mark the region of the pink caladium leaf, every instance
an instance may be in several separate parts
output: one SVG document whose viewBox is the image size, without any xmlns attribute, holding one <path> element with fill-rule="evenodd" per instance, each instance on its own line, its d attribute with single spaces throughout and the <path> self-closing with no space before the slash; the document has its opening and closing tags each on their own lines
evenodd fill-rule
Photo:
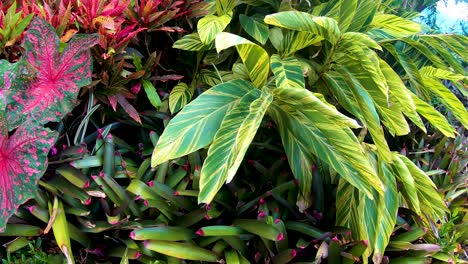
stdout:
<svg viewBox="0 0 468 264">
<path fill-rule="evenodd" d="M 97 44 L 99 37 L 95 34 L 76 34 L 66 46 L 61 53 L 60 48 L 60 40 L 52 26 L 43 19 L 36 17 L 31 23 L 25 36 L 23 45 L 25 52 L 19 64 L 19 81 L 11 84 L 10 91 L 7 96 L 7 118 L 9 130 L 13 130 L 26 120 L 34 120 L 40 124 L 58 121 L 66 114 L 72 110 L 75 105 L 79 88 L 91 83 L 91 65 L 90 47 Z"/>
<path fill-rule="evenodd" d="M 18 127 L 14 133 L 10 136 L 0 135 L 0 233 L 4 230 L 7 221 L 16 211 L 19 206 L 35 195 L 37 183 L 47 167 L 47 156 L 49 151 L 56 139 L 57 133 L 38 125 L 27 122 Z"/>
</svg>

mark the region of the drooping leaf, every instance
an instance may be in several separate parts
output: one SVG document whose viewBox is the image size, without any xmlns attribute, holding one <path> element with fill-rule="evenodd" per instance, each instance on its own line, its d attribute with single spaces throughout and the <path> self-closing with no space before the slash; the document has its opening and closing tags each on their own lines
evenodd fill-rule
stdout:
<svg viewBox="0 0 468 264">
<path fill-rule="evenodd" d="M 237 3 L 237 0 L 216 0 L 216 8 L 218 16 L 225 15 L 223 14 L 227 14 L 233 10 Z"/>
<path fill-rule="evenodd" d="M 265 44 L 268 39 L 269 33 L 269 29 L 267 25 L 263 23 L 263 21 L 258 18 L 254 17 L 249 17 L 242 14 L 239 17 L 240 24 L 241 24 L 243 29 L 252 37 L 256 40 L 263 45 Z"/>
<path fill-rule="evenodd" d="M 310 32 L 323 37 L 325 39 L 334 45 L 338 41 L 340 34 L 340 30 L 337 23 L 334 19 L 327 17 L 322 17 L 314 16 L 310 14 L 304 12 L 292 11 L 286 11 L 268 15 L 264 18 L 264 22 L 268 24 L 289 29 L 293 30 Z"/>
<path fill-rule="evenodd" d="M 210 44 L 216 37 L 216 35 L 224 30 L 231 20 L 231 15 L 227 14 L 219 16 L 212 15 L 208 15 L 199 20 L 197 27 L 199 36 L 203 44 L 206 45 Z"/>
<path fill-rule="evenodd" d="M 346 32 L 353 20 L 353 18 L 355 14 L 358 2 L 358 0 L 341 0 L 336 4 L 340 7 L 339 8 L 338 24 L 341 32 Z"/>
<path fill-rule="evenodd" d="M 98 35 L 75 35 L 62 52 L 59 52 L 59 39 L 55 32 L 54 28 L 45 21 L 36 17 L 30 25 L 25 37 L 23 46 L 25 51 L 19 71 L 25 76 L 22 80 L 13 83 L 7 96 L 9 112 L 8 116 L 9 130 L 16 128 L 27 118 L 33 119 L 42 124 L 53 121 L 58 121 L 73 108 L 79 88 L 91 83 L 91 61 L 89 48 L 97 43 Z"/>
<path fill-rule="evenodd" d="M 417 192 L 416 183 L 411 173 L 406 165 L 398 154 L 394 153 L 394 157 L 392 166 L 394 170 L 398 180 L 401 184 L 401 188 L 400 190 L 404 198 L 410 209 L 414 211 L 415 213 L 420 214 L 421 212 L 420 208 L 420 204 Z"/>
<path fill-rule="evenodd" d="M 171 120 L 161 136 L 153 152 L 150 166 L 154 167 L 168 160 L 186 155 L 210 144 L 219 128 L 224 117 L 231 108 L 238 104 L 241 98 L 248 92 L 254 88 L 251 83 L 243 80 L 235 80 L 226 82 L 213 87 L 202 94 L 186 106 Z"/>
<path fill-rule="evenodd" d="M 414 94 L 411 94 L 414 102 L 415 102 L 417 112 L 425 118 L 435 127 L 443 134 L 448 137 L 455 137 L 456 131 L 450 124 L 447 120 L 444 115 L 443 115 L 435 109 L 429 104 L 422 100 Z"/>
<path fill-rule="evenodd" d="M 141 124 L 142 123 L 138 112 L 134 107 L 123 95 L 119 94 L 115 95 L 115 97 L 119 104 L 130 117 L 137 122 Z"/>
<path fill-rule="evenodd" d="M 183 108 L 191 99 L 194 93 L 193 89 L 189 88 L 186 83 L 180 82 L 182 83 L 177 84 L 172 90 L 169 96 L 169 107 L 172 114 L 176 113 L 177 112 Z"/>
<path fill-rule="evenodd" d="M 208 155 L 202 167 L 200 178 L 200 192 L 198 198 L 198 203 L 210 203 L 218 191 L 225 182 L 230 182 L 233 178 L 238 169 L 247 150 L 256 133 L 265 113 L 273 99 L 273 95 L 265 88 L 261 90 L 257 89 L 253 89 L 242 97 L 238 104 L 229 111 L 222 121 L 220 128 L 216 134 L 208 151 Z"/>
<path fill-rule="evenodd" d="M 161 107 L 162 103 L 160 98 L 154 86 L 149 80 L 143 79 L 142 78 L 141 82 L 148 99 L 149 99 L 150 103 L 157 109 L 158 109 Z"/>
<path fill-rule="evenodd" d="M 284 33 L 282 29 L 278 28 L 272 28 L 269 32 L 269 38 L 271 42 L 277 51 L 284 57 L 288 57 L 292 55 L 296 52 L 300 50 L 320 42 L 324 39 L 323 37 L 310 32 L 298 31 L 291 30 Z"/>
<path fill-rule="evenodd" d="M 289 88 L 287 87 L 296 88 L 305 88 L 305 84 L 301 64 L 297 59 L 293 57 L 283 59 L 278 55 L 275 54 L 271 56 L 271 67 L 275 77 L 276 86 L 279 88 Z"/>
<path fill-rule="evenodd" d="M 451 71 L 433 67 L 431 66 L 427 66 L 423 67 L 419 70 L 422 77 L 426 77 L 440 79 L 449 80 L 455 82 L 457 82 L 461 80 L 468 79 L 468 76 L 467 76 L 460 74 L 455 73 Z"/>
<path fill-rule="evenodd" d="M 358 4 L 351 23 L 347 30 L 350 32 L 365 32 L 368 26 L 371 22 L 381 4 L 381 0 L 367 1 L 369 0 L 358 0 Z M 345 4 L 347 3 L 342 3 Z"/>
<path fill-rule="evenodd" d="M 198 33 L 192 33 L 182 37 L 173 44 L 173 48 L 190 51 L 198 51 L 202 49 L 203 49 L 204 45 L 202 42 Z"/>
<path fill-rule="evenodd" d="M 404 37 L 409 35 L 413 35 L 421 30 L 421 25 L 418 23 L 402 17 L 396 15 L 390 14 L 377 14 L 373 19 L 370 25 L 371 29 L 369 34 L 372 34 L 372 29 L 379 29 L 386 33 L 396 37 Z"/>
<path fill-rule="evenodd" d="M 317 126 L 311 121 L 297 108 L 291 108 L 288 104 L 284 105 L 280 102 L 274 101 L 269 110 L 271 116 L 280 129 L 280 132 L 289 130 L 289 133 L 284 133 L 280 135 L 283 137 L 291 137 L 290 133 L 305 146 L 312 153 L 327 164 L 345 179 L 372 199 L 374 189 L 383 194 L 384 188 L 370 164 L 362 147 L 350 129 L 330 122 L 328 126 Z M 303 89 L 292 89 L 299 91 Z M 316 109 L 319 114 L 320 109 Z M 302 176 L 294 175 L 298 178 Z M 326 120 L 325 116 L 322 120 Z"/>
<path fill-rule="evenodd" d="M 249 73 L 250 78 L 255 86 L 259 88 L 263 87 L 265 84 L 268 76 L 269 68 L 269 57 L 266 51 L 261 47 L 244 38 L 230 33 L 222 32 L 217 35 L 215 43 L 218 53 L 223 50 L 231 47 L 235 46 L 241 58 Z"/>
<path fill-rule="evenodd" d="M 47 168 L 47 157 L 49 150 L 55 142 L 57 134 L 35 123 L 28 122 L 17 128 L 10 137 L 0 135 L 0 227 L 0 233 L 4 230 L 7 220 L 15 213 L 17 208 L 22 204 L 33 197 L 36 189 L 37 183 Z"/>
</svg>

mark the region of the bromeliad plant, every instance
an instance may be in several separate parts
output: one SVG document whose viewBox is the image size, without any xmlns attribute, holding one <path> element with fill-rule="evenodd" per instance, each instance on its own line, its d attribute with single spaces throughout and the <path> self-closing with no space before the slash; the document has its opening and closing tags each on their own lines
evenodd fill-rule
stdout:
<svg viewBox="0 0 468 264">
<path fill-rule="evenodd" d="M 0 84 L 0 126 L 1 130 L 0 139 L 0 232 L 4 230 L 7 221 L 21 204 L 33 197 L 39 180 L 47 167 L 47 156 L 57 137 L 57 133 L 44 126 L 50 122 L 58 122 L 74 108 L 79 88 L 91 83 L 91 67 L 90 48 L 98 42 L 97 35 L 76 35 L 66 46 L 60 42 L 54 28 L 45 21 L 36 17 L 29 26 L 23 44 L 24 52 L 20 60 L 16 63 L 10 63 L 4 60 L 0 61 L 0 72 L 2 77 Z"/>
<path fill-rule="evenodd" d="M 311 8 L 303 3 L 267 1 L 254 4 L 238 4 L 234 1 L 218 0 L 208 8 L 210 13 L 197 22 L 198 32 L 184 36 L 174 44 L 175 48 L 197 52 L 192 84 L 182 83 L 175 87 L 169 98 L 170 109 L 174 113 L 182 109 L 169 123 L 154 150 L 151 163 L 153 167 L 204 148 L 209 150 L 201 170 L 198 203 L 211 203 L 222 186 L 233 179 L 260 125 L 265 118 L 271 118 L 276 125 L 293 174 L 299 180 L 300 188 L 297 204 L 302 211 L 313 205 L 312 197 L 313 169 L 318 159 L 324 163 L 329 174 L 338 180 L 336 224 L 351 228 L 355 239 L 369 241 L 369 247 L 364 256 L 373 255 L 374 262 L 380 263 L 396 222 L 398 207 L 406 207 L 418 214 L 424 214 L 426 224 L 442 220 L 447 209 L 430 178 L 405 156 L 391 151 L 387 138 L 409 134 L 410 128 L 409 120 L 421 130 L 426 132 L 426 125 L 421 116 L 445 135 L 454 138 L 456 131 L 443 116 L 426 101 L 436 97 L 457 119 L 464 127 L 468 127 L 468 113 L 459 100 L 441 83 L 439 79 L 449 79 L 461 85 L 466 80 L 465 71 L 453 56 L 459 56 L 466 61 L 464 48 L 468 43 L 466 37 L 450 35 L 424 35 L 420 33 L 420 25 L 408 19 L 391 14 L 382 1 L 331 1 Z M 189 103 L 197 86 L 209 88 Z M 234 46 L 237 51 L 237 56 L 230 51 Z M 230 25 L 232 33 L 224 32 Z M 241 23 L 237 28 L 233 20 Z"/>
</svg>

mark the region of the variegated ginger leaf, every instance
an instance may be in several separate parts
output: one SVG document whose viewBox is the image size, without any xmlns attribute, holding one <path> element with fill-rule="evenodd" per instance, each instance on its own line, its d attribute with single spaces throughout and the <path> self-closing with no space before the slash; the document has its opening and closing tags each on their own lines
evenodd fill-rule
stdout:
<svg viewBox="0 0 468 264">
<path fill-rule="evenodd" d="M 12 84 L 7 96 L 8 108 L 8 120 L 9 130 L 16 128 L 27 118 L 35 120 L 41 124 L 60 120 L 64 115 L 73 109 L 79 88 L 91 83 L 91 65 L 90 48 L 98 42 L 98 35 L 75 35 L 62 52 L 58 50 L 60 41 L 53 27 L 41 18 L 36 17 L 29 26 L 23 45 L 25 50 L 19 70 L 24 78 Z"/>
<path fill-rule="evenodd" d="M 267 24 L 289 29 L 293 30 L 302 31 L 313 33 L 322 37 L 326 40 L 333 44 L 337 42 L 341 33 L 340 32 L 337 21 L 331 18 L 327 17 L 314 16 L 310 14 L 304 12 L 294 11 L 286 11 L 273 14 L 267 15 L 264 20 Z"/>
<path fill-rule="evenodd" d="M 252 37 L 257 41 L 263 45 L 265 45 L 265 44 L 268 39 L 269 33 L 269 29 L 267 25 L 263 23 L 263 21 L 259 18 L 255 17 L 251 17 L 240 14 L 239 19 L 239 21 L 243 29 Z"/>
<path fill-rule="evenodd" d="M 220 16 L 226 14 L 227 14 L 232 11 L 235 7 L 237 3 L 237 0 L 216 0 L 216 8 L 218 16 Z"/>
<path fill-rule="evenodd" d="M 242 161 L 245 154 L 258 129 L 266 111 L 274 98 L 266 87 L 265 88 L 261 90 L 257 89 L 253 89 L 242 97 L 238 104 L 228 111 L 219 128 L 208 151 L 208 155 L 203 164 L 200 176 L 200 192 L 198 198 L 198 203 L 211 203 L 216 194 L 225 182 L 230 182 L 233 178 Z"/>
<path fill-rule="evenodd" d="M 204 48 L 204 45 L 200 38 L 199 34 L 197 33 L 193 33 L 186 35 L 179 39 L 173 44 L 173 48 L 190 51 L 198 51 Z"/>
<path fill-rule="evenodd" d="M 294 108 L 275 100 L 268 111 L 278 127 L 287 127 L 294 137 L 298 140 L 313 154 L 326 163 L 354 186 L 366 194 L 371 200 L 373 197 L 373 190 L 383 193 L 384 187 L 369 163 L 364 150 L 355 136 L 349 128 L 337 125 L 334 122 L 330 121 L 328 126 L 323 125 L 319 126 L 309 119 L 305 114 L 300 111 L 300 107 Z M 317 114 L 316 119 L 320 118 L 321 108 L 316 109 Z M 282 141 L 292 136 L 282 135 Z M 301 175 L 294 175 L 300 179 Z M 324 123 L 327 117 L 323 116 Z M 299 91 L 302 89 L 292 89 Z M 280 128 L 280 132 L 285 130 Z"/>
<path fill-rule="evenodd" d="M 244 95 L 254 88 L 251 83 L 243 80 L 233 80 L 215 86 L 203 93 L 187 105 L 171 120 L 161 136 L 153 152 L 151 160 L 151 166 L 154 167 L 166 161 L 186 155 L 210 144 L 219 128 L 227 112 L 238 103 Z"/>
<path fill-rule="evenodd" d="M 56 141 L 57 133 L 41 126 L 36 123 L 27 122 L 18 127 L 11 136 L 0 135 L 0 218 L 0 233 L 4 230 L 7 220 L 15 213 L 17 208 L 22 204 L 33 197 L 37 187 L 37 183 L 47 168 L 47 157 L 49 150 Z"/>
<path fill-rule="evenodd" d="M 335 4 L 339 6 L 338 23 L 339 28 L 341 32 L 346 32 L 353 20 L 353 18 L 355 14 L 358 2 L 358 0 L 341 0 Z"/>
<path fill-rule="evenodd" d="M 239 54 L 239 55 L 247 69 L 251 80 L 255 87 L 260 88 L 264 86 L 266 82 L 268 76 L 269 68 L 269 57 L 266 51 L 261 47 L 244 38 L 230 33 L 222 32 L 217 35 L 215 43 L 218 53 L 221 51 L 229 48 L 235 46 Z"/>
<path fill-rule="evenodd" d="M 430 66 L 427 66 L 423 67 L 419 70 L 422 77 L 433 78 L 438 79 L 449 80 L 453 82 L 459 82 L 457 81 L 468 79 L 468 76 L 460 74 L 455 73 L 449 70 L 448 70 L 437 68 Z"/>
<path fill-rule="evenodd" d="M 401 188 L 400 190 L 409 208 L 418 214 L 421 214 L 420 206 L 420 202 L 418 196 L 416 184 L 415 180 L 412 175 L 408 168 L 402 159 L 400 155 L 394 153 L 394 158 L 392 166 L 394 172 L 397 177 L 396 177 L 401 184 Z"/>
<path fill-rule="evenodd" d="M 210 44 L 215 39 L 217 34 L 223 31 L 227 26 L 230 23 L 232 15 L 228 14 L 218 16 L 214 15 L 207 15 L 198 21 L 197 27 L 199 36 L 203 44 L 206 45 Z"/>
<path fill-rule="evenodd" d="M 323 37 L 310 32 L 298 31 L 291 30 L 286 32 L 279 28 L 272 28 L 269 32 L 269 38 L 271 42 L 280 55 L 284 57 L 288 57 L 292 55 L 296 52 L 309 46 L 316 44 L 320 42 L 324 39 Z"/>
<path fill-rule="evenodd" d="M 348 28 L 348 32 L 364 32 L 367 28 L 371 22 L 381 4 L 382 0 L 376 0 L 372 1 L 364 0 L 358 0 L 357 7 L 354 16 L 350 25 Z"/>
<path fill-rule="evenodd" d="M 183 108 L 191 99 L 193 95 L 194 91 L 193 89 L 188 87 L 186 83 L 180 82 L 182 83 L 177 84 L 172 90 L 169 96 L 169 108 L 172 114 L 176 113 L 177 112 Z"/>
<path fill-rule="evenodd" d="M 283 59 L 278 55 L 275 54 L 271 56 L 271 63 L 270 61 L 271 68 L 275 76 L 276 87 L 281 88 L 289 88 L 287 87 L 296 88 L 305 88 L 305 83 L 301 65 L 299 61 L 295 58 L 291 57 Z"/>
<path fill-rule="evenodd" d="M 377 29 L 381 30 L 385 33 L 395 37 L 404 37 L 418 33 L 421 29 L 421 24 L 399 16 L 391 14 L 377 14 L 373 19 L 370 25 L 370 29 L 367 33 L 372 35 L 372 30 Z"/>
<path fill-rule="evenodd" d="M 443 134 L 448 137 L 455 137 L 456 131 L 443 115 L 435 109 L 429 104 L 422 100 L 418 97 L 412 93 L 411 94 L 412 98 L 416 105 L 416 109 L 418 113 L 426 119 L 436 128 Z"/>
</svg>

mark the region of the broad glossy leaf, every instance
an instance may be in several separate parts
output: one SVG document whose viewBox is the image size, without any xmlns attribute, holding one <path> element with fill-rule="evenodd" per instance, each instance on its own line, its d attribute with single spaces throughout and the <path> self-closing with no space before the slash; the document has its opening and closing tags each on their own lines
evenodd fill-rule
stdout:
<svg viewBox="0 0 468 264">
<path fill-rule="evenodd" d="M 323 37 L 310 32 L 298 31 L 291 30 L 283 33 L 281 28 L 271 28 L 270 31 L 270 40 L 277 51 L 284 57 L 288 57 L 292 55 L 296 52 L 309 46 L 316 44 L 320 42 L 324 39 Z"/>
<path fill-rule="evenodd" d="M 461 123 L 465 128 L 468 128 L 468 112 L 465 107 L 451 91 L 438 80 L 431 78 L 424 78 L 424 83 L 426 88 L 442 102 L 452 113 Z"/>
<path fill-rule="evenodd" d="M 367 1 L 369 0 L 358 0 L 358 4 L 353 18 L 351 24 L 348 28 L 348 31 L 353 32 L 364 32 L 373 19 L 381 3 L 381 0 Z"/>
<path fill-rule="evenodd" d="M 184 36 L 178 40 L 173 44 L 173 48 L 190 51 L 198 51 L 203 49 L 204 48 L 204 44 L 202 42 L 198 33 L 193 33 Z"/>
<path fill-rule="evenodd" d="M 367 35 L 363 33 L 355 32 L 347 32 L 342 35 L 342 39 L 346 41 L 350 41 L 355 43 L 359 43 L 371 48 L 379 50 L 383 50 L 382 49 L 378 43 Z"/>
<path fill-rule="evenodd" d="M 415 95 L 411 94 L 414 101 L 416 105 L 417 112 L 425 118 L 435 127 L 443 134 L 448 137 L 455 137 L 456 131 L 442 114 L 435 109 L 429 104 L 425 102 Z"/>
<path fill-rule="evenodd" d="M 268 39 L 269 33 L 269 29 L 267 25 L 263 23 L 263 22 L 260 18 L 254 17 L 249 17 L 242 14 L 240 14 L 239 17 L 240 24 L 241 24 L 243 29 L 252 37 L 256 40 L 263 45 L 265 44 Z"/>
<path fill-rule="evenodd" d="M 442 58 L 437 55 L 436 52 L 430 49 L 419 39 L 415 40 L 410 38 L 401 38 L 401 41 L 405 42 L 416 50 L 422 55 L 431 61 L 434 65 L 435 66 L 439 68 L 446 68 L 445 63 L 442 59 Z"/>
<path fill-rule="evenodd" d="M 427 174 L 418 167 L 410 160 L 406 157 L 402 155 L 398 155 L 400 159 L 404 162 L 412 176 L 415 180 L 417 182 L 416 187 L 421 208 L 425 215 L 429 216 L 433 222 L 435 222 L 443 218 L 448 209 L 445 203 L 437 189 L 433 181 L 429 178 Z"/>
<path fill-rule="evenodd" d="M 424 36 L 420 36 L 420 40 L 427 45 L 427 46 L 436 51 L 440 58 L 447 62 L 449 66 L 453 68 L 454 70 L 460 74 L 466 74 L 466 70 L 465 69 L 461 64 L 459 60 L 455 57 L 453 53 L 448 50 L 446 46 L 445 47 L 437 37 L 429 36 L 430 35 L 426 36 L 422 35 Z"/>
<path fill-rule="evenodd" d="M 23 45 L 25 49 L 19 71 L 25 76 L 22 80 L 13 82 L 7 97 L 8 103 L 8 114 L 9 130 L 16 128 L 27 118 L 33 119 L 42 124 L 49 122 L 58 121 L 74 107 L 79 88 L 91 83 L 91 65 L 90 48 L 98 42 L 98 35 L 75 35 L 62 52 L 59 51 L 59 39 L 54 28 L 45 21 L 36 17 L 30 25 L 25 37 Z"/>
<path fill-rule="evenodd" d="M 188 87 L 186 83 L 182 82 L 178 84 L 172 89 L 172 90 L 169 96 L 169 107 L 172 114 L 173 114 L 184 108 L 184 107 L 191 99 L 193 95 L 194 91 L 193 89 Z"/>
<path fill-rule="evenodd" d="M 56 133 L 35 123 L 27 122 L 17 128 L 10 137 L 0 135 L 0 218 L 0 233 L 4 230 L 7 220 L 15 213 L 17 208 L 22 204 L 33 197 L 37 187 L 37 183 L 47 168 L 47 157 L 49 150 L 55 142 L 58 133 Z"/>
<path fill-rule="evenodd" d="M 339 27 L 342 32 L 346 32 L 353 20 L 353 18 L 355 14 L 358 2 L 358 0 L 340 0 L 337 4 L 339 7 L 339 14 L 338 23 Z"/>
<path fill-rule="evenodd" d="M 157 109 L 158 109 L 161 107 L 162 103 L 160 98 L 154 86 L 149 80 L 143 79 L 142 78 L 141 82 L 148 99 L 149 99 L 150 103 Z"/>
<path fill-rule="evenodd" d="M 216 0 L 216 6 L 217 14 L 220 16 L 230 13 L 235 7 L 237 3 L 237 0 Z"/>
<path fill-rule="evenodd" d="M 244 38 L 230 33 L 222 32 L 217 35 L 215 43 L 218 53 L 223 50 L 235 46 L 241 58 L 249 73 L 250 78 L 255 86 L 259 88 L 265 86 L 268 75 L 269 69 L 269 57 L 266 51 L 261 47 Z"/>
<path fill-rule="evenodd" d="M 455 73 L 451 71 L 437 68 L 430 66 L 425 66 L 427 67 L 423 67 L 419 70 L 422 77 L 426 77 L 440 79 L 449 80 L 453 82 L 457 82 L 461 80 L 465 80 L 468 79 L 468 76 L 460 74 Z"/>
<path fill-rule="evenodd" d="M 311 121 L 297 108 L 292 108 L 287 105 L 282 105 L 278 102 L 274 101 L 269 110 L 271 116 L 280 129 L 280 133 L 288 129 L 296 139 L 302 143 L 309 151 L 329 165 L 333 169 L 338 172 L 341 176 L 359 189 L 372 199 L 373 195 L 373 190 L 376 189 L 379 193 L 383 193 L 383 187 L 374 170 L 370 165 L 365 153 L 362 147 L 350 129 L 345 127 L 339 126 L 332 122 L 328 126 L 318 127 Z M 295 174 L 295 177 L 300 178 L 301 176 Z M 282 137 L 291 135 L 284 134 Z M 326 120 L 326 116 L 322 119 Z"/>
<path fill-rule="evenodd" d="M 225 14 L 220 16 L 210 15 L 205 16 L 198 21 L 197 27 L 199 36 L 203 44 L 206 45 L 210 44 L 215 39 L 217 34 L 223 31 L 230 22 L 231 20 L 231 15 Z"/>
<path fill-rule="evenodd" d="M 198 203 L 210 203 L 223 184 L 232 180 L 239 167 L 248 148 L 256 133 L 265 113 L 273 99 L 273 97 L 266 88 L 261 90 L 257 89 L 253 89 L 242 97 L 239 103 L 230 110 L 222 121 L 221 125 L 213 140 L 202 168 L 200 178 L 200 192 L 198 198 Z"/>
<path fill-rule="evenodd" d="M 153 152 L 150 166 L 154 167 L 166 161 L 186 155 L 206 146 L 211 143 L 223 120 L 227 112 L 233 107 L 238 104 L 241 98 L 248 92 L 254 88 L 251 83 L 243 80 L 235 80 L 223 83 L 213 87 L 202 94 L 186 106 L 171 120 L 161 136 Z"/>
<path fill-rule="evenodd" d="M 394 153 L 394 157 L 392 166 L 398 180 L 401 184 L 400 190 L 406 202 L 411 210 L 418 214 L 421 214 L 419 198 L 418 197 L 416 183 L 411 173 L 406 165 L 398 154 Z"/>
<path fill-rule="evenodd" d="M 230 81 L 235 79 L 239 79 L 239 77 L 234 75 L 232 72 L 228 71 L 215 71 L 206 69 L 202 69 L 199 74 L 199 77 L 201 81 L 209 87 L 211 87 L 219 84 L 225 82 Z M 248 80 L 249 79 L 248 74 L 247 72 L 246 74 L 246 78 L 244 79 Z M 239 63 L 239 64 L 243 66 L 243 64 Z"/>
<path fill-rule="evenodd" d="M 466 48 L 468 45 L 468 37 L 464 35 L 458 34 L 440 34 L 433 36 L 437 39 L 441 40 L 451 51 L 455 53 L 462 58 L 465 62 L 468 61 L 468 56 L 466 52 Z"/>
<path fill-rule="evenodd" d="M 275 104 L 284 108 L 297 109 L 305 115 L 315 126 L 322 127 L 327 127 L 331 124 L 338 127 L 343 127 L 360 128 L 361 126 L 353 119 L 346 116 L 320 99 L 313 93 L 306 89 L 299 89 L 292 87 L 286 87 L 273 90 L 275 98 Z"/>
<path fill-rule="evenodd" d="M 271 62 L 270 62 L 272 70 L 275 76 L 276 87 L 281 88 L 285 88 L 289 87 L 294 88 L 305 88 L 305 84 L 301 65 L 299 61 L 295 58 L 291 57 L 283 59 L 278 55 L 275 54 L 271 56 Z"/>
<path fill-rule="evenodd" d="M 336 43 L 341 33 L 337 23 L 334 19 L 327 17 L 322 17 L 314 16 L 304 12 L 292 11 L 286 11 L 265 16 L 264 22 L 268 24 L 293 30 L 309 32 L 321 36 L 332 44 Z"/>
<path fill-rule="evenodd" d="M 386 33 L 396 37 L 403 37 L 414 34 L 418 33 L 421 29 L 421 25 L 418 23 L 408 19 L 404 18 L 391 14 L 378 14 L 374 16 L 374 17 L 370 26 L 372 32 L 372 29 L 379 29 Z"/>
</svg>

